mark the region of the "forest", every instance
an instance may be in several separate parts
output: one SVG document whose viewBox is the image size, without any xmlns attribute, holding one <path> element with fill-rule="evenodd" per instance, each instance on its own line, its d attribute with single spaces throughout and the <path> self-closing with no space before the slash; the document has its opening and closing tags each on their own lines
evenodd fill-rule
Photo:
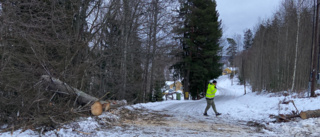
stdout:
<svg viewBox="0 0 320 137">
<path fill-rule="evenodd" d="M 175 54 L 180 50 L 176 40 L 174 40 L 172 30 L 175 24 L 175 18 L 178 2 L 171 0 L 112 0 L 108 1 L 98 0 L 53 0 L 49 1 L 35 0 L 12 0 L 8 1 L 1 1 L 0 26 L 0 95 L 1 123 L 11 123 L 17 126 L 30 125 L 38 126 L 44 124 L 53 123 L 47 115 L 55 116 L 57 121 L 67 121 L 76 116 L 90 113 L 81 113 L 84 109 L 76 111 L 82 104 L 77 103 L 77 94 L 58 90 L 52 88 L 40 79 L 44 74 L 57 79 L 92 96 L 100 98 L 107 95 L 104 99 L 120 100 L 125 99 L 128 103 L 149 102 L 156 93 L 162 94 L 160 90 L 170 73 L 169 67 L 176 62 Z"/>
<path fill-rule="evenodd" d="M 285 0 L 279 8 L 279 10 L 274 14 L 272 18 L 262 21 L 255 29 L 254 34 L 249 30 L 245 31 L 244 37 L 243 48 L 245 50 L 239 51 L 235 50 L 232 52 L 236 52 L 234 63 L 239 69 L 239 78 L 244 82 L 250 83 L 253 91 L 260 91 L 277 92 L 281 91 L 298 92 L 306 92 L 309 87 L 309 81 L 311 80 L 313 54 L 315 45 L 318 47 L 318 44 L 314 44 L 316 39 L 315 34 L 316 15 L 315 14 L 316 7 L 314 1 L 301 1 Z M 319 67 L 317 62 L 315 62 L 316 68 L 318 71 Z M 319 53 L 315 51 L 316 54 Z"/>
<path fill-rule="evenodd" d="M 53 79 L 58 79 L 68 85 L 87 94 L 101 99 L 124 100 L 131 104 L 161 101 L 163 94 L 161 89 L 167 80 L 182 80 L 184 92 L 190 92 L 192 99 L 199 99 L 199 95 L 205 91 L 209 80 L 219 77 L 222 73 L 222 65 L 219 61 L 223 53 L 223 49 L 227 46 L 231 64 L 238 68 L 238 78 L 244 83 L 250 84 L 253 91 L 259 92 L 263 91 L 272 92 L 287 91 L 298 92 L 307 91 L 310 78 L 312 62 L 312 47 L 314 43 L 315 9 L 313 1 L 283 0 L 282 5 L 272 18 L 261 21 L 255 29 L 245 31 L 243 41 L 232 38 L 224 38 L 221 24 L 224 20 L 219 20 L 219 13 L 216 9 L 216 2 L 211 0 L 50 0 L 9 0 L 0 0 L 1 5 L 0 14 L 0 107 L 0 122 L 6 124 L 13 124 L 19 127 L 28 125 L 37 126 L 52 126 L 56 123 L 71 120 L 76 116 L 91 115 L 85 105 L 80 103 L 76 93 L 62 91 L 54 88 L 43 81 L 42 76 L 48 76 Z M 243 46 L 242 50 L 238 50 L 235 46 Z M 229 41 L 224 46 L 223 41 Z M 51 120 L 55 116 L 55 121 Z"/>
</svg>

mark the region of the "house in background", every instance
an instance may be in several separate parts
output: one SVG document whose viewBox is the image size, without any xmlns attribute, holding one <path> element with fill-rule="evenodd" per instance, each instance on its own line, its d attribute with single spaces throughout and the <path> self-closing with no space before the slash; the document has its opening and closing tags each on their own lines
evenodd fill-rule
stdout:
<svg viewBox="0 0 320 137">
<path fill-rule="evenodd" d="M 223 72 L 222 71 L 222 75 L 232 74 L 231 73 L 231 69 L 229 68 L 230 64 L 229 60 L 227 60 L 231 57 L 229 56 L 223 56 L 219 59 L 221 60 L 218 62 L 223 64 L 222 68 L 221 68 Z"/>
<path fill-rule="evenodd" d="M 171 81 L 166 81 L 166 89 L 169 90 L 171 89 L 173 91 L 180 91 L 178 90 L 183 91 L 182 85 L 181 81 L 175 81 L 177 82 Z"/>
<path fill-rule="evenodd" d="M 222 75 L 225 75 L 233 73 L 232 72 L 230 68 L 226 67 L 227 68 L 223 69 Z"/>
<path fill-rule="evenodd" d="M 232 73 L 237 70 L 236 69 L 236 68 L 229 67 L 225 67 L 227 68 L 223 69 L 222 75 L 227 75 Z"/>
<path fill-rule="evenodd" d="M 168 98 L 172 100 L 175 99 L 180 100 L 182 95 L 183 96 L 184 96 L 183 89 L 181 81 L 166 81 L 165 84 L 166 84 L 163 91 L 164 99 L 167 100 Z"/>
</svg>

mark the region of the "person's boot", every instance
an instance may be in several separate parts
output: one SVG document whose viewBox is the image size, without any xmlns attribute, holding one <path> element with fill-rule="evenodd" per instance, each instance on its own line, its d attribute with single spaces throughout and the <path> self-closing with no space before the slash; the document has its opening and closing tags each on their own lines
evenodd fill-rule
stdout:
<svg viewBox="0 0 320 137">
<path fill-rule="evenodd" d="M 216 117 L 217 116 L 221 115 L 221 113 L 216 113 Z"/>
<path fill-rule="evenodd" d="M 202 114 L 205 116 L 208 116 L 208 114 L 206 113 Z"/>
</svg>

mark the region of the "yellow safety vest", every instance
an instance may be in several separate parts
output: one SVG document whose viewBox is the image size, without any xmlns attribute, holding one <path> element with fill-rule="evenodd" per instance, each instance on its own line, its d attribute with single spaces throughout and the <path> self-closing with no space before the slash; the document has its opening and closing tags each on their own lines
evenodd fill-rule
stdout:
<svg viewBox="0 0 320 137">
<path fill-rule="evenodd" d="M 214 84 L 210 84 L 209 82 L 208 87 L 206 94 L 206 98 L 209 98 L 210 99 L 215 97 L 215 92 L 216 94 L 217 89 L 216 89 Z"/>
</svg>

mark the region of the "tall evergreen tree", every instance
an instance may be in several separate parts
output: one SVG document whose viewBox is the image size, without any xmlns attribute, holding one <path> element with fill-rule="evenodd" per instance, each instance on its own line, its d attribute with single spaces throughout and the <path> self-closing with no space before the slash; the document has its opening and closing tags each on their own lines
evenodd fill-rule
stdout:
<svg viewBox="0 0 320 137">
<path fill-rule="evenodd" d="M 178 63 L 174 67 L 180 72 L 182 77 L 184 78 L 183 83 L 185 92 L 190 92 L 194 100 L 201 92 L 205 92 L 207 83 L 210 79 L 217 78 L 221 73 L 221 65 L 218 61 L 220 60 L 220 56 L 217 55 L 221 49 L 219 46 L 219 40 L 222 35 L 221 24 L 218 20 L 218 13 L 216 10 L 216 4 L 215 0 L 187 0 L 182 2 L 181 1 L 181 6 L 180 13 L 183 17 L 184 23 L 180 29 L 179 28 L 177 33 L 181 35 L 181 43 L 183 48 L 182 61 Z"/>
<path fill-rule="evenodd" d="M 249 29 L 245 31 L 244 36 L 244 47 L 243 45 L 244 50 L 246 50 L 250 48 L 252 46 L 253 42 L 253 34 L 251 30 Z"/>
</svg>

